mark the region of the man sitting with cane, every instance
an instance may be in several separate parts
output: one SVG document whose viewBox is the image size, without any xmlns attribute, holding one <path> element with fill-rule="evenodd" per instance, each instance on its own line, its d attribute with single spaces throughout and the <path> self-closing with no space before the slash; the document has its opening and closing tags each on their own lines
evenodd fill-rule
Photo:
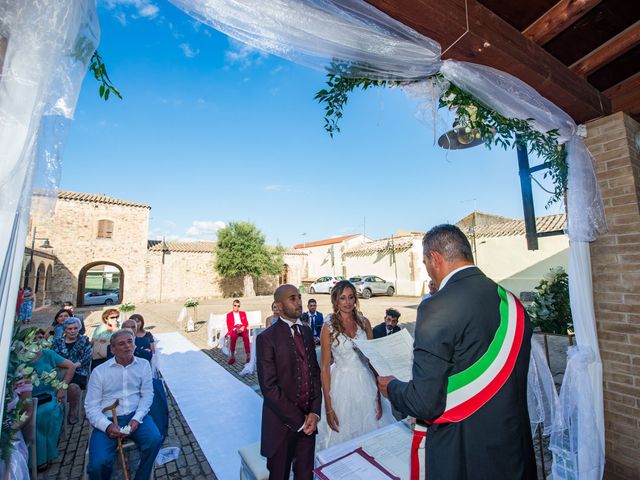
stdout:
<svg viewBox="0 0 640 480">
<path fill-rule="evenodd" d="M 91 480 L 110 480 L 116 449 L 121 450 L 121 441 L 129 436 L 135 442 L 140 451 L 141 460 L 135 476 L 135 480 L 149 480 L 154 461 L 162 443 L 162 438 L 151 416 L 147 415 L 153 400 L 152 372 L 148 361 L 134 357 L 135 344 L 133 332 L 127 328 L 116 332 L 111 336 L 110 345 L 114 357 L 102 364 L 92 371 L 87 390 L 85 409 L 89 421 L 94 428 L 89 444 L 89 460 L 87 472 Z M 117 419 L 113 418 L 111 411 L 115 411 Z M 121 454 L 121 459 L 124 464 L 124 458 Z"/>
</svg>

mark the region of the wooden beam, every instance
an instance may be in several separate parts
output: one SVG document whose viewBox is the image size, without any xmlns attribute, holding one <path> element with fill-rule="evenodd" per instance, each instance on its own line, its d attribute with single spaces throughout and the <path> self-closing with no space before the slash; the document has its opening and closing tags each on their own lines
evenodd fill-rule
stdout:
<svg viewBox="0 0 640 480">
<path fill-rule="evenodd" d="M 584 79 L 571 72 L 566 66 L 541 47 L 523 36 L 520 32 L 475 0 L 365 0 L 370 4 L 420 33 L 438 42 L 446 53 L 442 58 L 451 58 L 486 65 L 508 73 L 522 80 L 566 112 L 579 124 L 610 113 L 610 101 Z M 469 31 L 455 45 L 451 46 L 466 31 L 467 19 L 465 2 L 468 6 Z"/>
<path fill-rule="evenodd" d="M 572 25 L 594 7 L 599 4 L 602 0 L 561 0 L 522 32 L 524 36 L 539 45 L 544 45 L 557 35 Z"/>
<path fill-rule="evenodd" d="M 602 92 L 611 99 L 612 109 L 612 113 L 623 111 L 628 114 L 633 115 L 640 114 L 640 71 L 634 75 L 614 86 Z"/>
<path fill-rule="evenodd" d="M 640 43 L 640 20 L 639 20 L 617 35 L 570 66 L 571 70 L 579 75 L 587 76 L 619 57 Z"/>
</svg>

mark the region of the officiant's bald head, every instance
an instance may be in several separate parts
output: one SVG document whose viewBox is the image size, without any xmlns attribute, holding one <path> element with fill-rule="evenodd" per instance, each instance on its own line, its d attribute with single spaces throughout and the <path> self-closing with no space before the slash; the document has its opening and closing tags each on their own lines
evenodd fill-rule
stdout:
<svg viewBox="0 0 640 480">
<path fill-rule="evenodd" d="M 302 298 L 298 288 L 290 284 L 285 284 L 278 287 L 274 293 L 274 300 L 279 310 L 282 317 L 288 320 L 295 321 L 302 315 Z"/>
</svg>

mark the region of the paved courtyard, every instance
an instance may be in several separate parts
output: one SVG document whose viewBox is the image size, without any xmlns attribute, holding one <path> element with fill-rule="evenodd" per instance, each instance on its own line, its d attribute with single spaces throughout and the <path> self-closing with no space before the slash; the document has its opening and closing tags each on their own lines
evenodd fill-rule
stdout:
<svg viewBox="0 0 640 480">
<path fill-rule="evenodd" d="M 216 478 L 172 396 L 169 393 L 170 424 L 169 435 L 164 446 L 180 446 L 181 452 L 179 460 L 156 468 L 156 479 L 187 478 L 191 479 Z M 197 309 L 197 318 L 194 318 L 196 328 L 194 332 L 181 333 L 237 378 L 253 388 L 259 394 L 258 382 L 256 374 L 240 377 L 239 373 L 245 364 L 242 342 L 238 342 L 236 356 L 238 360 L 234 366 L 227 365 L 227 359 L 219 349 L 210 349 L 207 344 L 207 321 L 211 313 L 219 314 L 228 312 L 231 308 L 232 299 L 214 299 L 203 301 Z M 81 478 L 90 428 L 86 420 L 67 429 L 67 436 L 60 441 L 60 458 L 41 479 L 58 479 L 63 480 Z M 386 309 L 391 306 L 401 312 L 400 324 L 413 335 L 418 298 L 412 297 L 398 297 L 377 297 L 360 301 L 361 310 L 374 326 L 382 321 Z M 153 333 L 175 332 L 179 329 L 177 319 L 183 304 L 177 303 L 137 305 L 136 312 L 143 315 L 148 329 Z M 550 337 L 548 341 L 552 371 L 558 385 L 565 367 L 567 339 L 563 337 Z M 271 314 L 270 308 L 272 299 L 269 295 L 248 299 L 241 298 L 243 311 L 260 310 L 264 319 Z M 79 308 L 77 313 L 84 316 L 89 335 L 101 321 L 100 314 L 104 307 Z M 34 313 L 34 323 L 45 326 L 50 323 L 56 308 L 47 308 Z M 326 314 L 332 311 L 329 295 L 316 294 L 312 297 L 318 301 L 318 310 Z M 129 464 L 137 465 L 136 452 L 133 448 L 129 454 Z M 550 466 L 550 453 L 545 451 L 546 471 Z M 302 299 L 305 304 L 310 296 L 305 294 Z M 536 441 L 537 456 L 540 457 Z M 537 341 L 543 342 L 540 336 Z"/>
</svg>

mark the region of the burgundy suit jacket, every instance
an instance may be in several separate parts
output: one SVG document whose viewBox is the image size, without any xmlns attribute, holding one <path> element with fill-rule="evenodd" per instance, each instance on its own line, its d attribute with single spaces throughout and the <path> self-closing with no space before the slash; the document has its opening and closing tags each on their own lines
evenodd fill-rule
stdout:
<svg viewBox="0 0 640 480">
<path fill-rule="evenodd" d="M 229 333 L 234 329 L 235 325 L 235 321 L 233 311 L 232 311 L 228 313 L 226 317 L 226 321 L 228 329 L 228 333 Z M 246 314 L 244 311 L 238 311 L 241 323 L 246 327 L 244 328 L 248 327 L 248 322 Z"/>
<path fill-rule="evenodd" d="M 320 375 L 320 370 L 317 360 L 312 332 L 308 325 L 301 328 L 309 370 L 310 388 L 310 412 L 303 412 L 296 403 L 301 389 L 295 345 L 287 323 L 279 319 L 276 323 L 257 336 L 256 345 L 258 378 L 263 398 L 261 441 L 261 454 L 268 458 L 273 456 L 282 445 L 289 431 L 296 432 L 304 423 L 305 414 L 312 412 L 320 416 L 322 397 Z"/>
</svg>

